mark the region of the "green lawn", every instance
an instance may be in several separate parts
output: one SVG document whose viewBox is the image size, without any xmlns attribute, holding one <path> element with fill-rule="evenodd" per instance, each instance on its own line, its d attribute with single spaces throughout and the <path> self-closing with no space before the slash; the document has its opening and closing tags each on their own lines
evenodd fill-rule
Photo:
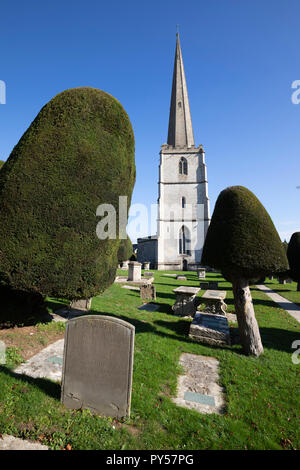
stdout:
<svg viewBox="0 0 300 470">
<path fill-rule="evenodd" d="M 297 283 L 295 282 L 283 284 L 280 284 L 277 279 L 270 280 L 269 278 L 266 278 L 265 285 L 270 288 L 283 297 L 295 303 L 300 306 L 300 292 L 297 292 Z"/>
<path fill-rule="evenodd" d="M 0 432 L 38 440 L 54 449 L 68 448 L 77 449 L 166 449 L 184 450 L 205 449 L 292 449 L 300 448 L 299 420 L 300 416 L 300 366 L 292 363 L 292 341 L 300 340 L 299 324 L 283 310 L 278 308 L 264 293 L 253 287 L 252 292 L 265 352 L 260 358 L 246 357 L 238 344 L 231 347 L 212 347 L 192 342 L 187 336 L 190 320 L 173 317 L 171 309 L 174 299 L 173 289 L 179 285 L 200 286 L 195 273 L 186 272 L 187 281 L 178 281 L 172 277 L 161 276 L 167 272 L 155 271 L 155 283 L 160 311 L 152 313 L 136 310 L 142 303 L 138 292 L 120 288 L 120 284 L 114 284 L 101 295 L 93 299 L 91 313 L 112 315 L 132 323 L 136 328 L 131 418 L 123 423 L 110 419 L 92 415 L 87 411 L 72 411 L 64 409 L 60 403 L 60 386 L 47 380 L 16 377 L 8 366 L 13 367 L 13 360 L 6 366 L 0 367 Z M 177 378 L 180 372 L 178 361 L 182 352 L 216 357 L 220 363 L 221 384 L 224 388 L 227 404 L 225 415 L 205 415 L 178 407 L 170 399 L 175 395 Z M 226 290 L 228 310 L 234 312 L 231 285 L 223 280 L 220 274 L 209 274 L 207 279 L 220 281 L 219 287 Z M 236 323 L 231 327 L 236 330 Z"/>
</svg>

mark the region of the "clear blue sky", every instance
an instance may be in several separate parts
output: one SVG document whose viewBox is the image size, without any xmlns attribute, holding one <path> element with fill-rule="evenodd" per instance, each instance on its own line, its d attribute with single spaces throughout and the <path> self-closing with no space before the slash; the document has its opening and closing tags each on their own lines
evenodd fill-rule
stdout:
<svg viewBox="0 0 300 470">
<path fill-rule="evenodd" d="M 221 190 L 230 185 L 244 185 L 256 194 L 270 214 L 282 239 L 289 239 L 291 234 L 300 229 L 300 106 L 292 103 L 292 81 L 300 79 L 300 0 L 183 0 L 121 1 L 107 2 L 99 1 L 28 1 L 2 2 L 0 24 L 1 56 L 0 79 L 7 83 L 7 103 L 0 106 L 0 159 L 6 160 L 14 146 L 44 104 L 64 89 L 80 86 L 93 86 L 112 94 L 121 102 L 130 117 L 135 132 L 137 177 L 132 203 L 156 204 L 160 145 L 166 141 L 177 24 L 179 28 L 196 144 L 202 144 L 205 148 L 208 173 L 208 187 L 212 213 L 216 199 Z"/>
</svg>

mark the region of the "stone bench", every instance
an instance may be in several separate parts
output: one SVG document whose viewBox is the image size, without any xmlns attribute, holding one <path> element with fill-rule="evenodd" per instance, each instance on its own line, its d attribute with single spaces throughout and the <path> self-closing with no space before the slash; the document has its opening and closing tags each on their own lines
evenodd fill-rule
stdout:
<svg viewBox="0 0 300 470">
<path fill-rule="evenodd" d="M 204 304 L 205 302 L 205 307 L 202 312 L 207 312 L 209 313 L 216 314 L 224 316 L 226 315 L 227 304 L 223 301 L 226 297 L 226 291 L 208 290 L 202 295 L 201 300 Z"/>
<path fill-rule="evenodd" d="M 193 316 L 196 311 L 196 296 L 200 290 L 200 288 L 191 287 L 187 286 L 180 286 L 173 290 L 176 296 L 176 300 L 172 308 L 174 315 L 181 316 Z"/>
</svg>

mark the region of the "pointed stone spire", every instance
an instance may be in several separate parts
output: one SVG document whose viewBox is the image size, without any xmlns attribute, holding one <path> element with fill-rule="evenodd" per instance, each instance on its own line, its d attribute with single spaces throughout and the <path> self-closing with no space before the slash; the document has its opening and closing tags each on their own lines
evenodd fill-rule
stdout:
<svg viewBox="0 0 300 470">
<path fill-rule="evenodd" d="M 177 39 L 175 56 L 173 78 L 171 99 L 169 120 L 168 137 L 167 144 L 174 147 L 190 147 L 194 146 L 194 140 L 192 124 L 189 103 L 186 83 L 183 62 L 181 49 L 179 39 L 179 33 L 177 33 Z"/>
</svg>

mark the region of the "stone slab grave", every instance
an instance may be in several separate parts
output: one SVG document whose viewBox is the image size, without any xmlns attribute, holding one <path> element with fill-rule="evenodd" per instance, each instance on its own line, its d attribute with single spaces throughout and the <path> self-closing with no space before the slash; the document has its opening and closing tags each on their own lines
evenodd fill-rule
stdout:
<svg viewBox="0 0 300 470">
<path fill-rule="evenodd" d="M 144 272 L 144 277 L 150 278 L 148 277 L 154 277 L 154 272 L 147 271 L 149 272 Z"/>
<path fill-rule="evenodd" d="M 89 315 L 70 320 L 67 324 L 65 340 L 61 400 L 66 408 L 74 409 L 87 408 L 97 414 L 119 418 L 130 416 L 130 411 L 133 363 L 135 327 L 131 324 L 114 317 L 99 315 Z"/>
<path fill-rule="evenodd" d="M 44 378 L 52 380 L 57 382 L 61 380 L 62 374 L 63 357 L 64 343 L 64 339 L 61 339 L 48 346 L 15 369 L 14 372 L 18 374 L 23 374 L 35 378 Z"/>
<path fill-rule="evenodd" d="M 177 275 L 176 278 L 178 280 L 187 280 L 186 276 L 182 275 Z"/>
<path fill-rule="evenodd" d="M 197 312 L 190 326 L 189 335 L 190 338 L 199 342 L 208 344 L 213 345 L 231 345 L 230 336 L 230 332 L 227 318 L 222 315 L 203 313 Z"/>
<path fill-rule="evenodd" d="M 4 436 L 0 436 L 0 450 L 4 450 L 8 451 L 13 450 L 49 450 L 48 446 L 43 445 L 40 443 L 13 437 L 14 436 L 6 435 L 2 435 Z"/>
<path fill-rule="evenodd" d="M 202 295 L 201 300 L 204 304 L 205 302 L 205 307 L 202 311 L 220 315 L 226 315 L 227 304 L 223 301 L 226 297 L 226 291 L 212 290 L 208 290 Z"/>
<path fill-rule="evenodd" d="M 174 315 L 181 316 L 193 316 L 196 311 L 196 296 L 200 289 L 200 288 L 191 287 L 187 286 L 180 286 L 173 290 L 176 296 L 176 300 L 172 308 Z"/>
<path fill-rule="evenodd" d="M 140 287 L 140 297 L 141 299 L 145 299 L 156 300 L 156 289 L 154 285 L 150 284 L 145 284 Z"/>
<path fill-rule="evenodd" d="M 219 363 L 216 358 L 195 355 L 187 353 L 183 353 L 180 358 L 179 363 L 182 366 L 184 373 L 178 377 L 177 392 L 177 396 L 171 400 L 177 405 L 194 410 L 206 414 L 223 414 L 225 407 L 225 401 L 222 387 L 218 384 L 219 380 Z"/>
</svg>

